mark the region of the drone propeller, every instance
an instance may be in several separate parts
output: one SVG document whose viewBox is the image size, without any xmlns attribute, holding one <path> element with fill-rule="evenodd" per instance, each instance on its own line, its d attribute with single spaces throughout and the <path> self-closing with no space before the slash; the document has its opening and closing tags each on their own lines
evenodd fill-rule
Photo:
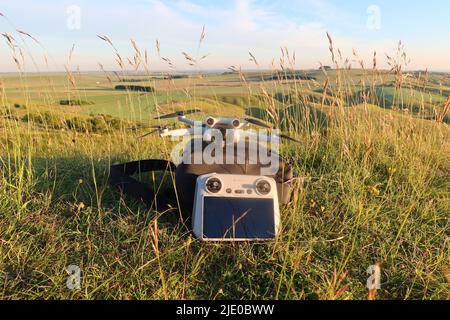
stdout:
<svg viewBox="0 0 450 320">
<path fill-rule="evenodd" d="M 168 126 L 154 126 L 156 127 L 151 127 L 146 129 L 155 129 L 139 137 L 139 139 L 142 139 L 148 136 L 160 132 L 158 133 L 163 133 L 165 131 L 169 129 Z"/>
<path fill-rule="evenodd" d="M 244 120 L 251 124 L 265 128 L 269 129 L 273 129 L 273 126 L 259 120 L 252 118 L 245 118 Z M 285 134 L 280 134 L 280 137 L 294 142 L 301 143 L 300 141 Z"/>
<path fill-rule="evenodd" d="M 173 118 L 182 117 L 186 115 L 202 112 L 198 109 L 191 109 L 193 110 L 180 111 L 169 114 L 164 115 L 157 117 L 154 118 L 155 120 L 160 119 L 168 119 Z"/>
<path fill-rule="evenodd" d="M 274 128 L 270 125 L 266 123 L 256 119 L 252 118 L 244 118 L 245 121 L 251 124 L 265 128 L 271 129 Z"/>
<path fill-rule="evenodd" d="M 126 130 L 131 131 L 135 131 L 149 129 L 156 129 L 160 127 L 156 126 L 153 126 L 145 127 L 138 126 L 134 127 L 131 127 L 126 129 Z"/>
<path fill-rule="evenodd" d="M 286 139 L 297 143 L 301 143 L 302 142 L 285 134 L 280 134 L 280 137 Z"/>
</svg>

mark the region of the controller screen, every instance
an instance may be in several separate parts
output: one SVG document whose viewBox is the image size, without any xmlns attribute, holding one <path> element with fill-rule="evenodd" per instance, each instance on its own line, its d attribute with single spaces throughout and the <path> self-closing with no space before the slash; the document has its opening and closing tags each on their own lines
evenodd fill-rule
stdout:
<svg viewBox="0 0 450 320">
<path fill-rule="evenodd" d="M 205 238 L 216 239 L 273 239 L 275 235 L 274 206 L 273 199 L 224 198 L 219 197 L 205 197 L 204 202 L 203 233 Z"/>
</svg>

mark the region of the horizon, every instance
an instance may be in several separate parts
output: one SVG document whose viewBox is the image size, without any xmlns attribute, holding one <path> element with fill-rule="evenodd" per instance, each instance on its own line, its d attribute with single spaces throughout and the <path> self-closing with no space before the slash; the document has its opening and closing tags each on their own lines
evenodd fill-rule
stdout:
<svg viewBox="0 0 450 320">
<path fill-rule="evenodd" d="M 132 0 L 125 4 L 117 0 L 92 3 L 86 0 L 76 2 L 44 0 L 37 3 L 30 0 L 13 1 L 4 0 L 0 8 L 0 32 L 11 34 L 23 51 L 26 63 L 26 72 L 64 72 L 66 65 L 69 70 L 79 69 L 83 72 L 99 72 L 99 62 L 108 70 L 120 70 L 116 64 L 113 49 L 98 37 L 106 35 L 113 41 L 120 54 L 132 58 L 133 50 L 130 39 L 134 39 L 142 52 L 148 52 L 152 72 L 203 72 L 213 70 L 227 70 L 231 65 L 240 66 L 244 70 L 270 70 L 273 63 L 277 66 L 282 46 L 297 54 L 296 70 L 317 70 L 320 64 L 332 65 L 326 32 L 330 33 L 336 48 L 340 48 L 344 56 L 353 59 L 352 53 L 353 47 L 366 65 L 370 65 L 376 50 L 380 68 L 387 69 L 385 54 L 392 54 L 400 39 L 404 45 L 411 63 L 406 70 L 410 71 L 450 72 L 450 62 L 446 56 L 450 49 L 450 44 L 440 40 L 446 36 L 445 14 L 450 8 L 450 3 L 441 0 L 425 4 L 411 4 L 404 0 L 393 3 L 386 0 L 374 1 L 359 1 L 303 0 L 280 1 L 252 0 L 216 1 L 212 4 L 204 0 L 177 0 L 169 1 L 147 0 Z M 0 73 L 18 72 L 6 41 L 0 41 Z M 183 55 L 183 51 L 194 57 L 208 56 L 192 69 Z M 172 70 L 161 58 L 169 58 L 176 67 Z M 199 40 L 205 26 L 205 39 L 199 47 Z M 249 51 L 255 56 L 258 63 L 250 62 Z M 155 44 L 157 40 L 160 44 L 160 56 Z M 18 29 L 30 35 L 19 34 Z"/>
<path fill-rule="evenodd" d="M 108 73 L 117 73 L 119 72 L 137 76 L 142 76 L 158 74 L 175 74 L 179 73 L 186 74 L 212 74 L 229 72 L 231 73 L 229 69 L 204 69 L 200 70 L 186 69 L 181 69 L 175 70 L 171 69 L 151 70 L 147 73 L 144 71 L 139 71 L 114 69 L 106 70 L 83 70 L 78 72 L 81 74 L 90 74 L 97 73 L 101 74 Z M 48 70 L 44 71 L 26 71 L 22 72 L 18 71 L 0 71 L 0 74 L 9 74 L 13 75 L 22 74 L 40 74 L 44 73 L 55 74 L 67 74 L 66 70 Z M 410 73 L 416 73 L 421 72 L 450 74 L 450 70 L 410 69 L 406 69 L 403 71 Z M 266 73 L 279 71 L 280 70 L 266 69 L 241 69 L 241 72 L 246 73 Z M 317 69 L 301 69 L 289 70 L 296 72 L 308 72 L 321 71 L 318 67 Z M 389 72 L 389 69 L 376 69 L 380 72 Z M 362 68 L 352 68 L 351 71 L 362 71 Z M 332 68 L 329 70 L 334 71 L 343 70 L 343 68 L 338 69 Z"/>
</svg>

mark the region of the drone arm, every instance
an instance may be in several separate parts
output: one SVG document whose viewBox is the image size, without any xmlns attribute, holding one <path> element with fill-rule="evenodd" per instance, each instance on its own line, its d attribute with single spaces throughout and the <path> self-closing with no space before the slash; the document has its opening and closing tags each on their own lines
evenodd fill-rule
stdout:
<svg viewBox="0 0 450 320">
<path fill-rule="evenodd" d="M 179 121 L 191 126 L 195 126 L 195 121 L 192 120 L 187 118 L 184 116 L 180 116 L 178 119 Z"/>
</svg>

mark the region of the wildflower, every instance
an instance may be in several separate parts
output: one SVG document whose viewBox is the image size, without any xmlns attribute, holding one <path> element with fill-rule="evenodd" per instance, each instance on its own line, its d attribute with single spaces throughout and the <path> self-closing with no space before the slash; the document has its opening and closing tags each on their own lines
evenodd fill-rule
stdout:
<svg viewBox="0 0 450 320">
<path fill-rule="evenodd" d="M 392 167 L 389 167 L 388 170 L 389 173 L 392 174 L 396 173 L 397 171 L 397 169 Z"/>
</svg>

